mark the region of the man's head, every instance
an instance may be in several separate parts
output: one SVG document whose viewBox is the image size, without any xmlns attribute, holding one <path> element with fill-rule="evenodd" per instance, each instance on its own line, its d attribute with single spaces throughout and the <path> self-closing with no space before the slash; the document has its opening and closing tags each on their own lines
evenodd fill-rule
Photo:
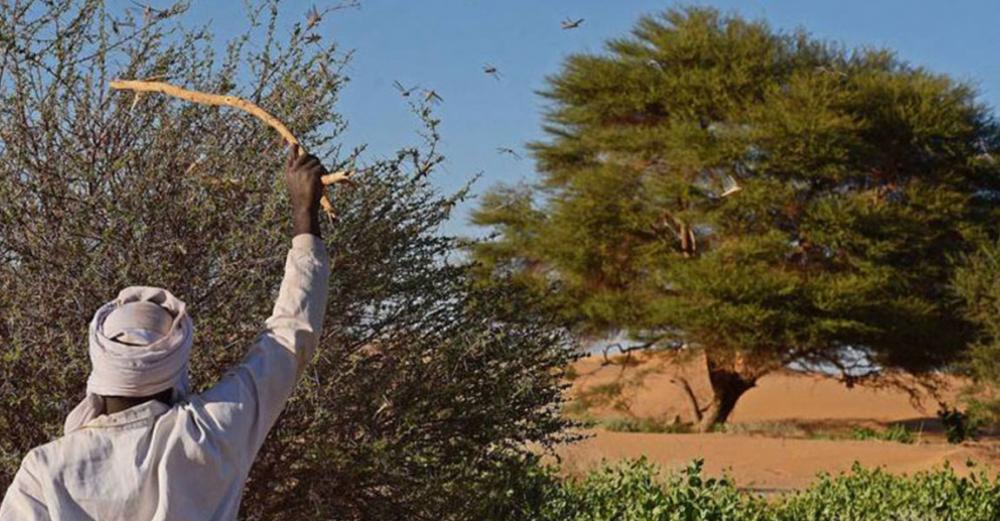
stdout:
<svg viewBox="0 0 1000 521">
<path fill-rule="evenodd" d="M 156 399 L 169 403 L 178 398 L 183 398 L 188 392 L 188 360 L 193 338 L 193 325 L 183 302 L 164 289 L 152 287 L 130 287 L 121 291 L 117 298 L 98 309 L 90 325 L 89 350 L 92 368 L 87 385 L 87 396 L 71 413 L 67 419 L 65 429 L 67 433 L 78 429 L 97 416 L 122 410 L 151 399 Z"/>
<path fill-rule="evenodd" d="M 138 301 L 121 304 L 106 317 L 102 326 L 104 335 L 109 339 L 121 344 L 141 349 L 160 340 L 168 335 L 171 330 L 174 316 L 164 308 L 150 301 Z M 168 404 L 172 403 L 173 388 L 148 396 L 103 396 L 106 414 L 111 414 L 154 399 Z"/>
</svg>

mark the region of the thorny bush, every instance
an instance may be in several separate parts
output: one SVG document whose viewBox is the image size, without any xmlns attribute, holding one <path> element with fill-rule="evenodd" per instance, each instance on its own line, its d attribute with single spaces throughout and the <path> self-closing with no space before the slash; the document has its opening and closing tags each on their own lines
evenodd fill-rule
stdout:
<svg viewBox="0 0 1000 521">
<path fill-rule="evenodd" d="M 339 138 L 346 123 L 334 109 L 350 56 L 308 23 L 287 24 L 276 0 L 247 5 L 247 31 L 220 46 L 206 27 L 187 28 L 184 2 L 159 10 L 116 9 L 103 0 L 0 0 L 0 323 L 0 487 L 6 488 L 26 450 L 59 436 L 63 418 L 83 394 L 88 369 L 85 328 L 95 309 L 126 285 L 165 286 L 187 302 L 197 330 L 191 371 L 196 390 L 202 390 L 240 359 L 271 309 L 289 242 L 289 213 L 280 175 L 283 147 L 279 137 L 251 117 L 227 109 L 205 108 L 151 94 L 140 98 L 107 89 L 109 80 L 159 78 L 196 90 L 242 96 L 270 110 L 333 170 L 359 161 L 360 148 L 343 147 Z M 469 283 L 469 264 L 453 255 L 455 240 L 438 231 L 463 193 L 440 196 L 427 181 L 439 161 L 437 121 L 425 104 L 412 106 L 425 125 L 424 139 L 390 157 L 369 160 L 352 189 L 329 190 L 340 219 L 324 233 L 334 265 L 324 333 L 318 355 L 258 457 L 244 493 L 243 519 L 456 519 L 477 517 L 476 509 L 533 444 L 546 446 L 560 440 L 563 423 L 559 415 L 561 371 L 571 357 L 565 334 L 521 295 L 505 288 L 479 289 Z"/>
</svg>

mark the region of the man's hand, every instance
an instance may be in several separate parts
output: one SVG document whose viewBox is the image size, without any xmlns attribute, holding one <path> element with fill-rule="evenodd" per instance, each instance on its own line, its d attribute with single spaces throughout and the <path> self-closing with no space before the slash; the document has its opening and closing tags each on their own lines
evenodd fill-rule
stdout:
<svg viewBox="0 0 1000 521">
<path fill-rule="evenodd" d="M 320 200 L 324 190 L 320 177 L 328 172 L 315 156 L 307 154 L 299 155 L 299 149 L 298 145 L 291 145 L 285 172 L 285 176 L 292 208 L 294 225 L 293 236 L 308 233 L 316 236 L 320 236 L 319 218 Z"/>
</svg>

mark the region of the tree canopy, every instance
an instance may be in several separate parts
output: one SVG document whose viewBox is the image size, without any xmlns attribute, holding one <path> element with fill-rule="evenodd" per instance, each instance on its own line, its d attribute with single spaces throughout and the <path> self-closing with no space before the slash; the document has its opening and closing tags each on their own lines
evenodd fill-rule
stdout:
<svg viewBox="0 0 1000 521">
<path fill-rule="evenodd" d="M 623 333 L 642 346 L 688 346 L 704 351 L 714 392 L 702 426 L 724 420 L 740 395 L 763 374 L 793 362 L 838 369 L 848 382 L 882 374 L 889 367 L 921 373 L 949 363 L 968 342 L 972 328 L 962 315 L 950 284 L 956 257 L 987 236 L 997 214 L 998 165 L 990 159 L 1000 144 L 993 116 L 968 85 L 899 60 L 887 49 L 845 49 L 800 31 L 787 33 L 709 8 L 683 8 L 640 19 L 629 36 L 609 41 L 605 53 L 570 55 L 541 94 L 549 103 L 544 129 L 548 139 L 531 145 L 540 176 L 535 183 L 496 187 L 482 199 L 472 221 L 495 230 L 494 241 L 471 248 L 485 275 L 508 274 L 530 289 L 558 288 L 550 301 L 582 335 L 612 337 Z"/>
<path fill-rule="evenodd" d="M 967 390 L 967 398 L 970 403 L 969 418 L 973 424 L 990 423 L 1000 425 L 1000 242 L 992 242 L 981 246 L 977 251 L 965 257 L 955 276 L 955 289 L 962 299 L 967 318 L 979 327 L 978 335 L 959 367 L 971 378 L 971 384 Z"/>
</svg>

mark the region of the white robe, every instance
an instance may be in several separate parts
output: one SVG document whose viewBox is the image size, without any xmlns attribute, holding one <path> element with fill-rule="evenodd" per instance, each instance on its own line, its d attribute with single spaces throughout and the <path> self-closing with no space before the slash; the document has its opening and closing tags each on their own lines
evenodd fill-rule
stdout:
<svg viewBox="0 0 1000 521">
<path fill-rule="evenodd" d="M 282 410 L 306 364 L 311 360 L 319 339 L 327 297 L 330 263 L 324 244 L 315 236 L 304 234 L 295 237 L 287 257 L 284 277 L 270 318 L 243 361 L 206 392 L 171 407 L 154 400 L 114 414 L 98 416 L 74 432 L 28 452 L 0 507 L 0 521 L 73 520 L 129 521 L 236 520 L 244 484 L 253 461 L 266 436 Z"/>
</svg>

